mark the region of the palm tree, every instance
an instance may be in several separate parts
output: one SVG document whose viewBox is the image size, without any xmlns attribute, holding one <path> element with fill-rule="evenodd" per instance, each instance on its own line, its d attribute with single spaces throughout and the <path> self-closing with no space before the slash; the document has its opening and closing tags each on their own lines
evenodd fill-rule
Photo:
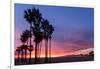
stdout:
<svg viewBox="0 0 100 69">
<path fill-rule="evenodd" d="M 41 27 L 41 23 L 42 15 L 39 11 L 39 9 L 37 9 L 33 8 L 32 11 L 33 15 L 34 13 L 33 18 L 33 24 L 32 31 L 34 36 L 35 48 L 35 63 L 37 63 L 37 61 L 39 53 L 38 48 L 39 50 L 39 44 L 42 40 L 42 36 Z"/>
<path fill-rule="evenodd" d="M 23 33 L 23 34 L 26 39 L 27 45 L 24 45 L 25 55 L 25 60 L 26 62 L 27 51 L 28 49 L 30 53 L 31 52 L 33 51 L 33 48 L 31 48 L 31 51 L 30 48 L 28 46 L 28 40 L 30 37 L 30 31 L 29 30 L 25 30 Z M 30 57 L 31 59 L 31 54 Z M 30 59 L 29 62 L 31 61 Z M 30 46 L 32 47 L 32 45 Z"/>
<path fill-rule="evenodd" d="M 42 24 L 42 28 L 44 33 L 45 45 L 45 62 L 48 62 L 48 56 L 49 56 L 50 59 L 51 57 L 51 37 L 53 36 L 51 36 L 54 30 L 54 27 L 51 25 L 49 25 L 49 21 L 44 19 L 43 18 Z M 49 43 L 49 52 L 48 51 L 48 41 Z M 50 54 L 49 55 L 47 54 L 49 53 Z"/>
<path fill-rule="evenodd" d="M 19 46 L 21 47 L 21 60 L 23 63 L 24 59 L 24 45 Z"/>
<path fill-rule="evenodd" d="M 21 47 L 22 55 L 21 54 L 22 58 L 21 56 L 22 61 L 23 61 L 24 49 L 25 51 L 25 55 L 26 53 L 27 44 L 26 46 L 25 44 L 27 40 L 27 36 L 26 38 L 25 32 L 22 32 L 20 39 L 20 40 L 22 43 Z"/>
<path fill-rule="evenodd" d="M 30 53 L 30 56 L 29 63 L 31 63 L 31 51 L 32 53 L 31 48 L 32 48 L 31 45 L 32 47 L 31 41 L 31 37 L 32 39 L 31 35 L 32 37 L 31 30 L 32 25 L 33 17 L 34 14 L 33 14 L 31 9 L 28 9 L 24 11 L 24 17 L 26 20 L 30 25 L 30 51 L 29 49 Z"/>
<path fill-rule="evenodd" d="M 39 36 L 37 40 L 38 40 L 38 45 L 37 49 L 38 57 L 37 55 L 38 61 L 40 59 L 41 49 L 41 43 L 43 39 L 43 32 L 38 32 L 39 35 L 37 36 Z"/>
<path fill-rule="evenodd" d="M 20 59 L 20 54 L 21 50 L 20 47 L 17 47 L 16 51 L 18 54 L 18 62 Z"/>
<path fill-rule="evenodd" d="M 33 45 L 29 46 L 28 47 L 28 51 L 31 52 L 34 50 Z M 29 58 L 29 63 L 31 61 Z M 31 54 L 30 57 L 31 59 Z M 31 48 L 30 49 L 30 47 L 31 47 Z"/>
<path fill-rule="evenodd" d="M 54 30 L 54 28 L 51 24 L 50 26 L 49 24 L 48 33 L 49 37 L 48 35 L 49 41 L 49 60 L 50 58 L 49 62 L 51 62 L 51 42 L 52 34 Z"/>
<path fill-rule="evenodd" d="M 43 37 L 43 33 L 39 30 L 38 30 L 35 28 L 33 28 L 33 32 L 35 39 L 34 37 L 35 47 L 35 62 L 33 63 L 37 63 L 37 60 L 39 56 L 39 43 L 42 41 Z"/>
<path fill-rule="evenodd" d="M 48 33 L 49 21 L 47 20 L 43 20 L 42 22 L 42 26 L 43 32 L 45 43 L 45 61 L 47 64 L 48 60 Z"/>
<path fill-rule="evenodd" d="M 23 45 L 23 49 L 25 53 L 25 62 L 27 62 L 26 57 L 27 57 L 27 53 L 28 47 L 27 45 Z"/>
<path fill-rule="evenodd" d="M 42 43 L 43 37 L 42 35 L 42 39 L 40 43 L 39 44 L 39 48 L 38 49 L 39 53 L 38 57 L 39 59 L 39 63 L 40 61 L 41 56 L 40 58 L 41 54 Z"/>
</svg>

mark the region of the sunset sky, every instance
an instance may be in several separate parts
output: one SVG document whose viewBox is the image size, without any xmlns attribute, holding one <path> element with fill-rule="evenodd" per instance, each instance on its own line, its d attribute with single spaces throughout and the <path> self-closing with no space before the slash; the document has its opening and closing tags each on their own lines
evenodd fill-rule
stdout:
<svg viewBox="0 0 100 69">
<path fill-rule="evenodd" d="M 94 17 L 93 19 L 94 15 L 94 9 L 92 8 L 88 8 L 72 7 L 68 7 L 52 6 L 40 5 L 24 4 L 15 4 L 15 11 L 14 9 L 15 13 L 15 49 L 22 44 L 19 39 L 22 31 L 26 30 L 24 29 L 29 29 L 29 25 L 25 19 L 24 18 L 24 10 L 28 10 L 27 9 L 35 7 L 35 8 L 39 8 L 39 9 L 42 14 L 43 18 L 45 18 L 49 20 L 50 24 L 52 24 L 53 25 L 55 30 L 52 36 L 52 56 L 60 56 L 69 55 L 73 53 L 77 54 L 83 51 L 84 53 L 84 50 L 86 54 L 87 50 L 93 50 L 94 44 Z M 44 56 L 44 40 L 42 43 L 42 56 Z M 34 56 L 34 51 L 32 52 L 33 56 Z"/>
</svg>

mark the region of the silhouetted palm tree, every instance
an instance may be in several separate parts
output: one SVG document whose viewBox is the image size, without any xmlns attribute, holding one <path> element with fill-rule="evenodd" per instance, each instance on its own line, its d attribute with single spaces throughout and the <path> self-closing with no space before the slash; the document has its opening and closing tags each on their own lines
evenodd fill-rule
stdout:
<svg viewBox="0 0 100 69">
<path fill-rule="evenodd" d="M 28 47 L 28 51 L 32 53 L 33 49 L 34 51 L 33 45 L 29 46 Z M 30 55 L 29 63 L 31 63 L 31 61 L 32 55 Z M 30 47 L 31 47 L 31 48 L 30 49 Z"/>
<path fill-rule="evenodd" d="M 27 47 L 27 45 L 22 45 L 22 48 L 25 54 L 24 53 L 25 58 L 25 62 L 27 62 L 27 58 L 26 60 L 27 56 L 28 45 Z"/>
<path fill-rule="evenodd" d="M 39 44 L 42 40 L 43 39 L 43 35 L 42 32 L 41 32 L 35 28 L 33 28 L 34 39 L 35 45 L 35 63 L 37 63 L 37 60 L 39 56 Z"/>
<path fill-rule="evenodd" d="M 51 42 L 52 34 L 54 30 L 54 27 L 51 25 L 50 24 L 48 28 L 48 32 L 49 44 L 49 62 L 51 62 Z"/>
<path fill-rule="evenodd" d="M 45 61 L 47 64 L 48 60 L 48 33 L 49 21 L 47 20 L 43 20 L 42 22 L 42 26 L 43 32 L 45 43 Z"/>
<path fill-rule="evenodd" d="M 29 49 L 30 53 L 30 56 L 29 63 L 31 63 L 31 51 L 32 53 L 31 48 L 32 48 L 31 39 L 32 38 L 31 35 L 32 37 L 31 30 L 33 18 L 33 14 L 34 15 L 31 9 L 28 9 L 24 11 L 24 17 L 26 20 L 26 22 L 27 20 L 30 25 L 30 51 Z"/>
<path fill-rule="evenodd" d="M 38 57 L 39 59 L 38 59 L 40 63 L 40 58 L 42 58 L 40 57 L 41 56 L 42 41 L 39 43 L 39 47 L 38 47 L 38 54 L 39 54 Z M 42 39 L 43 40 L 43 39 Z"/>
<path fill-rule="evenodd" d="M 32 8 L 34 9 L 32 9 L 33 17 L 33 25 L 32 30 L 34 38 L 35 46 L 35 63 L 37 63 L 37 58 L 38 60 L 39 53 L 38 48 L 39 50 L 39 44 L 42 40 L 42 36 L 41 27 L 41 23 L 42 15 L 39 11 L 39 9 Z"/>
<path fill-rule="evenodd" d="M 38 55 L 37 57 L 39 61 L 40 58 L 41 50 L 42 45 L 41 47 L 41 45 L 43 38 L 43 32 L 38 32 L 39 35 L 38 40 L 38 45 L 37 49 L 38 53 L 37 51 Z"/>
<path fill-rule="evenodd" d="M 22 57 L 21 58 L 23 62 L 24 58 L 23 60 L 24 50 L 26 51 L 27 44 L 26 46 L 25 44 L 27 40 L 25 33 L 26 32 L 22 32 L 20 39 L 20 40 L 22 43 L 21 47 L 22 55 L 21 54 Z"/>
<path fill-rule="evenodd" d="M 27 54 L 28 46 L 26 45 L 24 45 L 25 55 L 25 62 L 27 62 L 26 57 L 27 59 Z"/>
<path fill-rule="evenodd" d="M 19 46 L 21 47 L 21 60 L 23 63 L 24 59 L 24 50 L 23 45 Z"/>
<path fill-rule="evenodd" d="M 17 47 L 16 52 L 18 53 L 17 57 L 18 55 L 18 62 L 20 59 L 20 54 L 21 50 L 20 47 Z"/>
<path fill-rule="evenodd" d="M 24 45 L 25 55 L 25 60 L 26 62 L 27 51 L 28 49 L 30 53 L 31 52 L 33 51 L 33 48 L 29 48 L 30 46 L 29 47 L 28 44 L 28 40 L 30 37 L 30 31 L 29 30 L 25 30 L 23 33 L 23 34 L 26 39 L 27 45 Z M 29 58 L 29 63 L 31 61 Z M 31 54 L 30 57 L 31 59 Z M 32 44 L 31 46 L 32 47 Z"/>
<path fill-rule="evenodd" d="M 51 57 L 51 37 L 53 36 L 51 36 L 54 30 L 54 27 L 51 25 L 49 25 L 49 21 L 44 19 L 43 18 L 42 24 L 42 28 L 44 33 L 45 45 L 45 62 L 48 62 L 48 56 L 49 56 L 50 59 Z M 49 43 L 49 52 L 48 51 L 48 41 Z M 50 54 L 49 55 L 47 54 L 49 53 Z"/>
</svg>

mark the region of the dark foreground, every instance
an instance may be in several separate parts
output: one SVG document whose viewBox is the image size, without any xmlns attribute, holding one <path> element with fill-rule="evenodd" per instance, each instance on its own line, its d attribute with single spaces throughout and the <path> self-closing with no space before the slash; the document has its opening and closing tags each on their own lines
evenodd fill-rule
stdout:
<svg viewBox="0 0 100 69">
<path fill-rule="evenodd" d="M 51 62 L 49 58 L 48 64 L 49 63 L 55 63 L 68 62 L 75 62 L 88 61 L 93 61 L 94 60 L 94 56 L 65 56 L 63 57 L 57 57 L 51 58 Z M 24 60 L 23 63 L 20 59 L 18 62 L 18 59 L 15 59 L 15 65 L 31 65 L 29 63 L 29 59 L 27 59 L 26 63 Z M 40 60 L 38 60 L 37 64 L 44 64 L 45 63 L 45 59 L 44 58 L 40 58 Z M 34 64 L 34 58 L 31 59 L 31 64 Z"/>
</svg>

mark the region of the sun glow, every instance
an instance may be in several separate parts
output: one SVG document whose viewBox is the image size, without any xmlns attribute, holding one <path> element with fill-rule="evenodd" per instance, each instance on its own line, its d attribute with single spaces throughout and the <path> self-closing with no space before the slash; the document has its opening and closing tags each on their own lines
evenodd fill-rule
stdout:
<svg viewBox="0 0 100 69">
<path fill-rule="evenodd" d="M 85 49 L 72 52 L 65 52 L 67 53 L 61 52 L 56 52 L 58 51 L 52 52 L 51 57 L 58 57 L 67 56 L 74 55 L 87 54 L 91 51 L 93 51 L 93 48 L 87 48 L 89 49 Z M 43 51 L 39 57 L 42 58 L 46 57 L 45 56 L 45 53 Z M 32 58 L 36 58 L 35 57 L 34 55 L 35 55 L 33 51 L 32 54 Z M 28 53 L 26 57 L 29 58 L 30 57 Z M 18 58 L 18 56 L 16 53 L 15 58 Z M 19 55 L 20 59 L 21 57 L 21 55 Z M 25 58 L 25 55 L 22 56 Z M 48 56 L 49 58 L 49 53 Z"/>
</svg>

